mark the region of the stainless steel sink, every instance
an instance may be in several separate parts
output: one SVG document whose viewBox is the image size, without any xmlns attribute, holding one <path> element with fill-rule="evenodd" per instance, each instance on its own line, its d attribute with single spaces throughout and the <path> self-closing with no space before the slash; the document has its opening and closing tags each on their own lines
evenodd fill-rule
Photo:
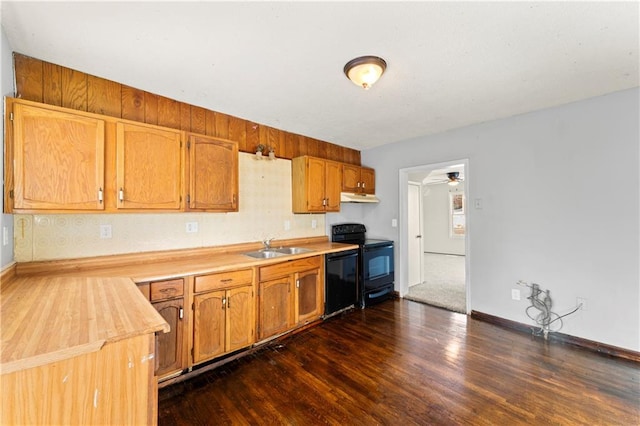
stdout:
<svg viewBox="0 0 640 426">
<path fill-rule="evenodd" d="M 305 248 L 299 247 L 284 247 L 280 248 L 264 249 L 261 250 L 243 253 L 244 255 L 260 259 L 265 259 L 297 254 L 312 252 L 313 250 Z"/>
<path fill-rule="evenodd" d="M 260 251 L 256 251 L 244 253 L 244 255 L 249 256 L 255 258 L 265 259 L 266 258 L 273 258 L 283 256 L 286 254 L 284 253 L 273 250 L 258 250 Z"/>
<path fill-rule="evenodd" d="M 305 253 L 313 251 L 313 250 L 305 248 L 297 247 L 281 247 L 283 248 L 271 249 L 273 250 L 280 253 L 293 255 L 294 254 L 298 254 Z"/>
</svg>

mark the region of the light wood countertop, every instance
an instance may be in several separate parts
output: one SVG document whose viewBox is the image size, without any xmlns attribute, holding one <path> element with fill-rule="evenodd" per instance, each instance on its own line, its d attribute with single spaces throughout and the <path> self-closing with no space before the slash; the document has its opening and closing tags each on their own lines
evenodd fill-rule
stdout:
<svg viewBox="0 0 640 426">
<path fill-rule="evenodd" d="M 19 277 L 1 284 L 1 340 L 0 371 L 4 374 L 61 360 L 99 350 L 104 344 L 143 334 L 169 330 L 168 325 L 143 296 L 129 278 L 75 277 Z"/>
<path fill-rule="evenodd" d="M 132 254 L 128 255 L 107 256 L 85 259 L 72 259 L 59 261 L 31 262 L 27 264 L 18 264 L 17 276 L 82 276 L 125 277 L 133 279 L 136 283 L 163 280 L 176 277 L 204 274 L 271 264 L 291 260 L 337 252 L 358 248 L 358 245 L 328 242 L 326 237 L 309 239 L 302 239 L 299 243 L 292 240 L 274 243 L 272 247 L 291 246 L 307 248 L 310 252 L 267 259 L 253 258 L 242 254 L 260 249 L 263 245 L 259 243 L 240 244 L 221 248 L 217 247 L 196 249 Z"/>
</svg>

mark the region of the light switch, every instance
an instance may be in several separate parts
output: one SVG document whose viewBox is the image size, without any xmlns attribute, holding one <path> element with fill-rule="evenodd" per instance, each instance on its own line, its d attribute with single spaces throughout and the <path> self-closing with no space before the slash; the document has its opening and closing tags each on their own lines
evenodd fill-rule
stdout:
<svg viewBox="0 0 640 426">
<path fill-rule="evenodd" d="M 393 226 L 394 228 L 398 226 L 398 224 L 397 219 L 393 218 L 395 219 L 392 219 L 391 224 L 392 228 Z"/>
<path fill-rule="evenodd" d="M 482 209 L 482 199 L 478 198 L 477 197 L 474 201 L 474 205 L 475 209 Z"/>
</svg>

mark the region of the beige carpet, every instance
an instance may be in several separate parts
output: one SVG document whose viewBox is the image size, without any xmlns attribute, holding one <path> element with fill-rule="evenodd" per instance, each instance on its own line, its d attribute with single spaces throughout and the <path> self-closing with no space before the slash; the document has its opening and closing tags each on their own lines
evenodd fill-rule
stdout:
<svg viewBox="0 0 640 426">
<path fill-rule="evenodd" d="M 425 253 L 425 263 L 424 282 L 413 286 L 409 287 L 409 292 L 404 298 L 440 307 L 457 312 L 466 313 L 465 263 L 465 256 Z"/>
</svg>

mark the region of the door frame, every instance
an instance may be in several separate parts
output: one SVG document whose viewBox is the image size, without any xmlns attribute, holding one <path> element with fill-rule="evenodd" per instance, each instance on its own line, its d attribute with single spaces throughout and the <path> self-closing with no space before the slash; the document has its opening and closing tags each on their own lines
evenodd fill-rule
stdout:
<svg viewBox="0 0 640 426">
<path fill-rule="evenodd" d="M 423 209 L 423 199 L 422 194 L 423 186 L 420 182 L 408 181 L 407 187 L 414 186 L 418 188 L 418 205 L 419 215 L 418 234 L 421 235 L 420 242 L 419 266 L 420 272 L 420 283 L 424 282 L 424 237 L 423 218 L 424 214 Z M 409 214 L 408 203 L 409 199 L 407 195 L 407 224 L 408 222 L 408 215 Z M 408 278 L 410 277 L 408 272 L 407 273 L 407 289 L 409 286 Z M 407 254 L 409 256 L 408 244 L 407 246 Z M 409 265 L 407 262 L 407 272 L 409 269 Z M 407 240 L 407 245 L 409 242 L 409 237 Z M 407 233 L 408 231 L 408 224 L 407 226 Z M 407 255 L 407 259 L 410 257 Z"/>
<path fill-rule="evenodd" d="M 406 168 L 399 169 L 399 217 L 402 219 L 399 221 L 398 274 L 399 289 L 400 297 L 404 297 L 408 292 L 408 194 L 409 174 L 420 171 L 427 172 L 458 164 L 464 164 L 465 177 L 463 184 L 467 208 L 465 214 L 465 276 L 466 298 L 466 312 L 468 315 L 471 311 L 471 282 L 470 278 L 471 242 L 471 238 L 472 210 L 468 207 L 471 205 L 468 201 L 472 199 L 469 189 L 469 177 L 471 176 L 468 158 L 436 163 L 427 164 Z"/>
</svg>

